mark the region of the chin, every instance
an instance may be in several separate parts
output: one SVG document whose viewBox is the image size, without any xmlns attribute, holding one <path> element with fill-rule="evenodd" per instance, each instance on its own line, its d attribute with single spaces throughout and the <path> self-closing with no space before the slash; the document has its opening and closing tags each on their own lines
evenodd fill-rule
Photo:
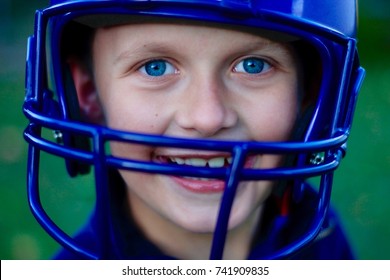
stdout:
<svg viewBox="0 0 390 280">
<path fill-rule="evenodd" d="M 214 207 L 206 207 L 203 209 L 195 209 L 184 211 L 176 211 L 176 213 L 183 214 L 172 218 L 171 221 L 181 228 L 185 230 L 193 233 L 206 234 L 211 234 L 215 231 L 218 215 L 220 205 L 219 204 Z M 229 220 L 228 229 L 229 231 L 240 227 L 248 222 L 252 220 L 253 213 L 258 213 L 255 211 L 261 207 L 249 203 L 237 200 L 237 204 L 233 206 Z M 186 213 L 185 215 L 182 213 Z"/>
</svg>

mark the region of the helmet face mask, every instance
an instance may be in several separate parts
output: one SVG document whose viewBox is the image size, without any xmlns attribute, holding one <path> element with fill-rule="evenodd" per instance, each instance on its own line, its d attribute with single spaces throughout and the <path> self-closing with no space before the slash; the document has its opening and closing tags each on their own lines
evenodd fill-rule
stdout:
<svg viewBox="0 0 390 280">
<path fill-rule="evenodd" d="M 24 111 L 30 122 L 24 134 L 29 146 L 28 178 L 29 200 L 33 213 L 44 228 L 62 245 L 88 258 L 104 258 L 121 256 L 107 256 L 107 247 L 117 243 L 110 234 L 113 223 L 110 213 L 110 170 L 115 169 L 141 173 L 216 179 L 223 181 L 225 185 L 216 224 L 210 258 L 215 259 L 222 258 L 227 233 L 230 213 L 239 183 L 249 181 L 280 181 L 292 186 L 292 195 L 296 201 L 301 201 L 304 191 L 304 180 L 314 177 L 320 177 L 316 209 L 307 230 L 290 244 L 266 253 L 261 258 L 286 258 L 312 241 L 320 231 L 329 205 L 333 174 L 345 153 L 358 91 L 365 71 L 360 67 L 356 49 L 356 25 L 354 17 L 339 20 L 337 12 L 342 13 L 346 7 L 355 11 L 355 1 L 324 1 L 320 4 L 315 1 L 307 1 L 299 7 L 290 3 L 282 4 L 271 1 L 131 1 L 62 1 L 58 0 L 45 10 L 37 11 L 35 33 L 29 40 Z M 315 99 L 300 119 L 304 125 L 299 123 L 291 141 L 281 142 L 264 142 L 212 139 L 192 139 L 119 130 L 84 121 L 80 115 L 77 96 L 64 61 L 63 46 L 64 31 L 71 21 L 96 28 L 97 23 L 111 25 L 142 21 L 149 22 L 156 17 L 158 21 L 174 22 L 182 20 L 239 29 L 243 28 L 273 39 L 277 37 L 284 41 L 298 41 L 310 46 L 316 52 L 304 53 L 304 60 L 319 60 L 319 79 L 313 84 Z M 93 171 L 96 187 L 95 214 L 102 230 L 101 235 L 107 236 L 107 244 L 102 244 L 98 251 L 84 248 L 52 221 L 40 203 L 39 164 L 41 151 L 65 158 L 68 171 L 72 177 Z M 112 153 L 109 146 L 113 144 L 174 148 L 180 150 L 212 151 L 229 155 L 229 163 L 217 168 L 188 166 L 167 162 L 144 161 L 136 158 L 125 158 Z M 244 162 L 253 155 L 281 155 L 286 158 L 286 164 L 280 167 L 267 169 L 247 168 Z M 319 5 L 323 8 L 337 7 L 334 18 L 322 16 Z M 41 133 L 45 128 L 56 132 L 56 142 Z M 281 186 L 281 196 L 285 195 L 285 187 Z M 311 53 L 316 57 L 305 57 Z"/>
</svg>

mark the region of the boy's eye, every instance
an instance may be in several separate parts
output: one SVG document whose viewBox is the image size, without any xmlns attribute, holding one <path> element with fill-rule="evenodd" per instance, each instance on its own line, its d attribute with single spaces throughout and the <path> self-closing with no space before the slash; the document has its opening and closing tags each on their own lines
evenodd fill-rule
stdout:
<svg viewBox="0 0 390 280">
<path fill-rule="evenodd" d="M 146 63 L 140 68 L 140 71 L 144 74 L 150 76 L 157 77 L 169 74 L 173 74 L 175 73 L 175 69 L 173 65 L 162 59 L 156 59 L 158 60 L 153 60 Z"/>
<path fill-rule="evenodd" d="M 262 59 L 253 57 L 252 57 L 241 60 L 234 68 L 234 72 L 253 74 L 259 74 L 267 70 L 272 66 Z"/>
</svg>

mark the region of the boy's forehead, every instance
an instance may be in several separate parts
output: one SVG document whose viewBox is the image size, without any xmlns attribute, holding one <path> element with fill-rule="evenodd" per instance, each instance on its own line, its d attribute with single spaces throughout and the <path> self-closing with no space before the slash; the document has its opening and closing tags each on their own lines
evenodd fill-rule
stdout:
<svg viewBox="0 0 390 280">
<path fill-rule="evenodd" d="M 110 53 L 116 54 L 115 62 L 120 62 L 127 58 L 132 58 L 148 54 L 163 53 L 172 55 L 174 53 L 182 55 L 195 52 L 199 55 L 200 52 L 207 49 L 209 53 L 218 50 L 213 57 L 222 56 L 227 53 L 237 53 L 261 51 L 270 54 L 276 55 L 285 54 L 289 48 L 287 43 L 276 42 L 264 37 L 248 33 L 244 33 L 227 29 L 219 30 L 215 28 L 207 26 L 202 26 L 184 25 L 177 26 L 170 24 L 137 24 L 116 26 L 108 28 L 99 28 L 95 34 L 94 46 L 100 50 L 102 45 L 109 45 Z M 148 37 L 143 35 L 148 33 Z M 110 44 L 105 43 L 110 42 Z"/>
<path fill-rule="evenodd" d="M 94 29 L 108 27 L 131 24 L 154 23 L 165 23 L 181 25 L 193 25 L 208 26 L 217 28 L 234 30 L 253 34 L 279 42 L 291 42 L 300 39 L 290 34 L 283 33 L 269 29 L 250 27 L 242 25 L 225 24 L 219 23 L 187 19 L 167 18 L 152 16 L 117 15 L 103 14 L 99 15 L 88 15 L 77 18 L 76 21 Z"/>
</svg>

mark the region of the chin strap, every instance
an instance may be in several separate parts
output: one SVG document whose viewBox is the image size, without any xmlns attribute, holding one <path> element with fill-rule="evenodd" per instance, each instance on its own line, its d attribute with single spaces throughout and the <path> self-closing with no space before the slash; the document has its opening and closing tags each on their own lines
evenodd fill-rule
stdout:
<svg viewBox="0 0 390 280">
<path fill-rule="evenodd" d="M 269 237 L 267 244 L 269 244 L 262 249 L 266 252 L 266 255 L 272 255 L 272 252 L 276 250 L 279 246 L 280 236 L 287 224 L 289 219 L 290 210 L 292 194 L 292 186 L 287 186 L 281 198 L 277 199 L 277 207 L 279 211 L 278 215 L 274 219 L 268 235 Z"/>
<path fill-rule="evenodd" d="M 280 216 L 284 217 L 288 216 L 290 212 L 290 208 L 292 188 L 291 187 L 287 187 L 280 200 L 278 204 L 279 204 L 278 206 L 280 213 L 279 211 Z"/>
</svg>

